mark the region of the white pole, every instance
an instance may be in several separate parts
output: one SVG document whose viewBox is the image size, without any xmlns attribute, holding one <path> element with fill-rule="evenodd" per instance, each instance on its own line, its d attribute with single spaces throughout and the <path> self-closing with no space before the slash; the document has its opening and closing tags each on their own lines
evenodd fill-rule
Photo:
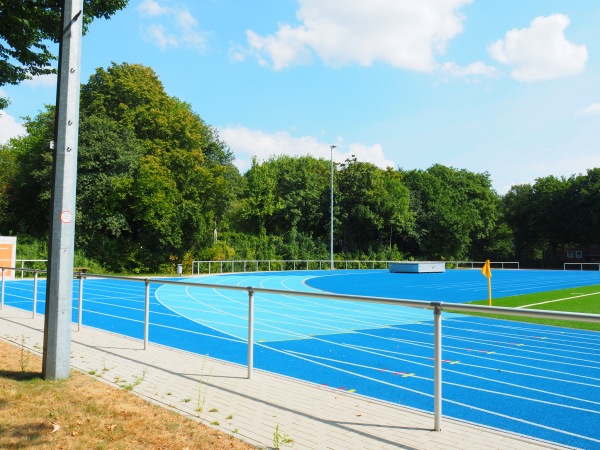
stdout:
<svg viewBox="0 0 600 450">
<path fill-rule="evenodd" d="M 442 335 L 441 312 L 441 306 L 435 306 L 434 311 L 434 431 L 441 431 L 442 423 Z"/>
<path fill-rule="evenodd" d="M 35 318 L 36 316 L 38 289 L 38 269 L 35 269 L 34 274 L 34 280 L 33 297 L 32 318 Z"/>
<path fill-rule="evenodd" d="M 252 288 L 249 288 L 248 291 L 249 299 L 248 308 L 248 359 L 247 374 L 247 378 L 250 379 L 253 371 L 253 352 L 254 330 L 254 292 Z"/>
<path fill-rule="evenodd" d="M 82 272 L 79 272 L 79 282 L 78 303 L 78 324 L 77 331 L 81 331 L 82 319 L 83 296 L 83 277 Z"/>
<path fill-rule="evenodd" d="M 150 302 L 150 280 L 145 278 L 145 301 L 144 324 L 144 350 L 147 350 L 148 346 L 149 338 Z"/>
<path fill-rule="evenodd" d="M 333 249 L 334 217 L 334 186 L 333 179 L 334 175 L 333 156 L 333 149 L 336 148 L 336 145 L 330 145 L 331 155 L 331 166 L 330 189 L 331 198 L 330 211 L 330 269 L 333 270 L 334 268 L 334 253 Z"/>
</svg>

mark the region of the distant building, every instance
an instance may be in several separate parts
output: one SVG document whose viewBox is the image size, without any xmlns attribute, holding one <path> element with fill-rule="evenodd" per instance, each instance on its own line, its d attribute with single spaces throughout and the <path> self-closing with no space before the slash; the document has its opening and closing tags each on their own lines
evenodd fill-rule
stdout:
<svg viewBox="0 0 600 450">
<path fill-rule="evenodd" d="M 584 263 L 600 263 L 600 244 L 588 244 L 590 245 L 568 247 L 560 254 L 558 256 L 563 262 Z"/>
</svg>

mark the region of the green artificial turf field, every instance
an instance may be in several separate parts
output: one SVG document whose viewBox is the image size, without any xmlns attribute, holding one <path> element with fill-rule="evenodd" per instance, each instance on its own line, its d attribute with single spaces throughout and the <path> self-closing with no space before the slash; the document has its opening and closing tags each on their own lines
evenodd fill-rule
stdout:
<svg viewBox="0 0 600 450">
<path fill-rule="evenodd" d="M 552 291 L 493 299 L 493 306 L 530 309 L 576 312 L 594 314 L 600 314 L 600 285 L 593 285 Z M 600 323 L 566 321 L 562 320 L 541 319 L 491 314 L 474 314 L 506 320 L 511 320 L 557 326 L 600 331 Z M 487 305 L 489 301 L 484 300 L 470 303 L 481 305 Z"/>
</svg>

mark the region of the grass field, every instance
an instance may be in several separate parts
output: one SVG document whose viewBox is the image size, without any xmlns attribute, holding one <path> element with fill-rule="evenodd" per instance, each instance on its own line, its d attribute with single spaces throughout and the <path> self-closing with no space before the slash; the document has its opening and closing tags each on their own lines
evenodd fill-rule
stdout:
<svg viewBox="0 0 600 450">
<path fill-rule="evenodd" d="M 171 449 L 252 450 L 253 446 L 190 418 L 144 400 L 125 389 L 121 389 L 103 382 L 98 378 L 73 370 L 68 380 L 43 380 L 39 355 L 31 353 L 23 346 L 0 340 L 0 449 L 12 450 L 21 449 L 53 450 L 58 449 Z"/>
<path fill-rule="evenodd" d="M 600 314 L 600 285 L 592 285 L 546 292 L 513 296 L 493 299 L 493 306 L 528 309 L 562 311 L 595 314 Z M 521 317 L 490 314 L 472 314 L 502 319 L 573 328 L 600 331 L 600 323 L 579 322 Z M 473 302 L 471 304 L 487 305 L 489 301 L 485 300 Z"/>
</svg>

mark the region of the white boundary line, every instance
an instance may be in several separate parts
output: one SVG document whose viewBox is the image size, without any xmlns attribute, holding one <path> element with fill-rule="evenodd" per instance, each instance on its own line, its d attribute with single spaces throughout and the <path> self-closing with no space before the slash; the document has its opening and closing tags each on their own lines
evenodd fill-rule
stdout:
<svg viewBox="0 0 600 450">
<path fill-rule="evenodd" d="M 583 294 L 571 297 L 553 300 L 542 302 L 527 305 L 523 305 L 516 308 L 517 309 L 527 308 L 530 307 L 545 304 L 556 302 L 564 301 L 588 296 L 600 294 L 600 292 L 594 292 L 596 293 Z"/>
</svg>

